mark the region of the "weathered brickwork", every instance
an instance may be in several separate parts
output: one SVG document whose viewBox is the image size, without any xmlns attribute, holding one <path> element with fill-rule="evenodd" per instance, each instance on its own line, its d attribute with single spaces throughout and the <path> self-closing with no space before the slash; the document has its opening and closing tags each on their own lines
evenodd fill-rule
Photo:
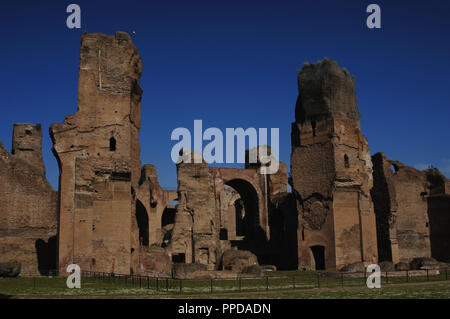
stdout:
<svg viewBox="0 0 450 319">
<path fill-rule="evenodd" d="M 139 240 L 137 222 L 135 217 L 136 193 L 141 171 L 138 136 L 140 127 L 140 103 L 142 91 L 139 86 L 139 81 L 142 71 L 142 64 L 140 56 L 129 35 L 118 31 L 113 37 L 101 34 L 83 34 L 81 42 L 79 76 L 78 111 L 73 115 L 67 116 L 63 123 L 53 124 L 49 130 L 54 144 L 53 149 L 60 165 L 60 184 L 59 267 L 62 273 L 69 263 L 78 263 L 82 269 L 110 272 L 127 273 L 137 270 Z"/>
<path fill-rule="evenodd" d="M 57 244 L 56 239 L 58 218 L 57 214 L 58 196 L 46 179 L 41 152 L 41 125 L 23 124 L 15 124 L 13 134 L 12 153 L 8 152 L 0 142 L 0 262 L 15 260 L 22 264 L 22 274 L 45 274 L 56 268 L 56 255 Z"/>
<path fill-rule="evenodd" d="M 175 260 L 205 264 L 211 269 L 217 269 L 220 265 L 220 255 L 227 249 L 232 247 L 253 252 L 258 258 L 259 263 L 269 263 L 271 254 L 270 245 L 269 205 L 270 196 L 282 191 L 286 192 L 286 167 L 284 163 L 280 163 L 278 173 L 271 175 L 260 174 L 259 165 L 244 169 L 209 167 L 204 161 L 200 163 L 181 163 L 177 165 L 179 202 L 177 208 L 175 223 L 171 242 L 169 248 Z"/>
<path fill-rule="evenodd" d="M 155 244 L 161 246 L 163 242 L 165 232 L 163 228 L 168 224 L 173 224 L 173 222 L 163 222 L 163 219 L 173 219 L 173 217 L 163 216 L 165 214 L 170 215 L 169 209 L 175 209 L 168 204 L 171 202 L 178 199 L 177 191 L 174 190 L 170 191 L 162 189 L 159 183 L 156 167 L 150 164 L 145 164 L 142 169 L 141 179 L 137 193 L 137 199 L 140 203 L 136 205 L 142 209 L 142 214 L 148 214 L 148 230 L 147 237 L 140 241 L 145 241 L 145 245 L 151 245 Z"/>
<path fill-rule="evenodd" d="M 398 162 L 387 160 L 385 154 L 377 153 L 372 158 L 375 168 L 375 183 L 372 191 L 377 219 L 380 259 L 391 261 L 395 263 L 402 262 L 408 262 L 417 257 L 431 257 L 429 223 L 427 198 L 428 192 L 428 185 L 426 173 L 404 165 Z"/>
<path fill-rule="evenodd" d="M 164 190 L 159 183 L 156 167 L 147 163 L 141 167 L 139 137 L 141 122 L 141 90 L 139 82 L 142 71 L 141 58 L 129 35 L 121 31 L 111 35 L 95 33 L 81 35 L 77 112 L 50 126 L 53 151 L 60 168 L 59 191 L 54 191 L 47 181 L 41 152 L 42 142 L 40 125 L 20 123 L 14 125 L 11 154 L 0 144 L 0 262 L 16 260 L 22 264 L 22 274 L 45 274 L 56 268 L 65 276 L 67 264 L 77 263 L 84 270 L 130 274 L 135 273 L 165 277 L 173 275 L 182 278 L 235 278 L 236 272 L 261 274 L 265 267 L 281 269 L 352 269 L 380 261 L 409 262 L 418 257 L 433 257 L 441 261 L 450 261 L 450 182 L 436 169 L 421 171 L 387 159 L 384 154 L 378 153 L 371 157 L 368 142 L 361 131 L 354 78 L 335 61 L 325 60 L 313 65 L 306 64 L 298 73 L 299 92 L 291 136 L 292 149 L 289 183 L 293 191 L 287 192 L 288 177 L 286 163 L 278 162 L 278 171 L 273 174 L 261 174 L 262 162 L 250 163 L 250 155 L 267 147 L 261 145 L 246 152 L 245 168 L 212 167 L 202 160 L 200 154 L 183 152 L 181 157 L 192 156 L 193 163 L 180 162 L 176 165 L 178 190 Z M 278 161 L 269 153 L 273 164 Z"/>
<path fill-rule="evenodd" d="M 372 165 L 367 140 L 361 133 L 354 80 L 346 70 L 342 70 L 335 61 L 325 60 L 314 65 L 305 65 L 299 72 L 298 77 L 299 95 L 296 107 L 296 120 L 292 125 L 291 184 L 298 203 L 299 218 L 298 227 L 298 247 L 299 269 L 341 269 L 344 265 L 356 262 L 372 263 L 378 261 L 375 219 L 370 193 L 372 186 Z"/>
<path fill-rule="evenodd" d="M 440 261 L 450 262 L 450 181 L 436 168 L 426 170 L 426 174 L 429 188 L 427 199 L 428 205 L 428 214 L 430 225 L 430 237 L 431 253 L 432 257 Z"/>
</svg>

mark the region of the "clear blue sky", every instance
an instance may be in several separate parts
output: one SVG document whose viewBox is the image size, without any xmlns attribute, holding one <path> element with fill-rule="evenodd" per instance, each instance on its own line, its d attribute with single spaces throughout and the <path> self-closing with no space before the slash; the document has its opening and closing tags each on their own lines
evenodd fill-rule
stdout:
<svg viewBox="0 0 450 319">
<path fill-rule="evenodd" d="M 450 177 L 450 87 L 450 2 L 442 0 L 420 1 L 337 0 L 295 1 L 232 0 L 68 1 L 17 1 L 2 2 L 0 9 L 1 44 L 0 57 L 0 88 L 1 96 L 0 139 L 10 151 L 13 122 L 41 123 L 43 127 L 43 154 L 49 180 L 56 189 L 58 182 L 58 166 L 52 154 L 48 128 L 52 122 L 63 122 L 65 115 L 75 113 L 77 106 L 77 85 L 80 37 L 83 31 L 113 34 L 117 30 L 137 32 L 133 39 L 142 57 L 144 72 L 140 82 L 144 92 L 142 102 L 142 126 L 140 136 L 142 163 L 156 164 L 162 187 L 176 189 L 176 169 L 170 158 L 170 151 L 175 142 L 170 140 L 170 132 L 177 127 L 193 128 L 193 119 L 202 119 L 204 127 L 253 127 L 280 128 L 280 158 L 289 164 L 290 150 L 290 124 L 293 120 L 297 91 L 296 74 L 305 62 L 315 62 L 324 57 L 335 59 L 355 76 L 362 129 L 368 138 L 372 153 L 383 151 L 391 158 L 422 169 L 431 163 Z M 371 3 L 380 4 L 382 11 L 382 30 L 369 30 L 365 24 L 367 14 L 364 9 Z M 81 29 L 67 29 L 66 24 L 66 6 L 71 3 L 80 4 L 82 13 Z"/>
</svg>

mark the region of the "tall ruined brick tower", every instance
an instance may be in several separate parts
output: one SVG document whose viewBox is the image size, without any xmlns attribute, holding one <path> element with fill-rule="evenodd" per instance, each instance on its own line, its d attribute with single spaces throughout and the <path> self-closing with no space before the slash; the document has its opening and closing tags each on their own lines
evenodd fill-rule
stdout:
<svg viewBox="0 0 450 319">
<path fill-rule="evenodd" d="M 313 65 L 306 64 L 298 73 L 299 94 L 295 112 L 295 121 L 292 125 L 291 184 L 297 200 L 299 214 L 298 245 L 299 268 L 314 269 L 339 269 L 348 264 L 362 261 L 368 263 L 377 262 L 377 244 L 375 218 L 370 193 L 373 184 L 371 159 L 367 139 L 361 134 L 354 79 L 345 69 L 341 69 L 336 61 L 325 60 Z"/>
<path fill-rule="evenodd" d="M 53 149 L 60 166 L 59 271 L 65 273 L 67 265 L 73 263 L 80 265 L 81 269 L 106 272 L 129 273 L 136 269 L 139 246 L 135 213 L 136 209 L 135 191 L 140 177 L 140 151 L 138 137 L 140 126 L 141 89 L 138 84 L 142 71 L 141 58 L 129 35 L 123 32 L 117 32 L 112 36 L 96 33 L 82 35 L 81 42 L 79 74 L 78 111 L 73 115 L 67 116 L 63 123 L 53 124 L 49 130 L 54 144 Z"/>
</svg>

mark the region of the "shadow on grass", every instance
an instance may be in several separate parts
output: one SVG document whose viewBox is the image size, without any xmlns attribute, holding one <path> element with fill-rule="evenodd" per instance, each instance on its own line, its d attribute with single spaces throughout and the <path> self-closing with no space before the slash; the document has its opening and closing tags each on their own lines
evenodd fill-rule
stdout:
<svg viewBox="0 0 450 319">
<path fill-rule="evenodd" d="M 11 299 L 12 296 L 8 295 L 0 294 L 0 299 Z"/>
</svg>

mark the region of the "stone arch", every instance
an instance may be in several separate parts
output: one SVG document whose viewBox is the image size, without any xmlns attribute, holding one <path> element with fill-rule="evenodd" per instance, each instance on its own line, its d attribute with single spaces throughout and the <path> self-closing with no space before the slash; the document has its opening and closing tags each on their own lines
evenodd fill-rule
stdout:
<svg viewBox="0 0 450 319">
<path fill-rule="evenodd" d="M 255 205 L 257 208 L 257 219 L 256 223 L 265 234 L 266 239 L 270 239 L 270 234 L 268 220 L 268 197 L 267 193 L 269 190 L 267 179 L 267 175 L 262 175 L 258 169 L 246 169 L 224 168 L 210 168 L 213 170 L 214 186 L 220 189 L 220 186 L 227 185 L 233 188 L 239 193 L 245 192 L 247 190 L 252 190 L 253 196 L 255 200 Z M 265 185 L 267 189 L 263 189 Z"/>
<path fill-rule="evenodd" d="M 260 226 L 259 219 L 259 204 L 258 195 L 256 190 L 254 186 L 249 182 L 242 179 L 233 179 L 225 182 L 224 184 L 229 186 L 236 190 L 239 194 L 242 200 L 236 203 L 236 210 L 238 210 L 238 207 L 242 208 L 245 213 L 243 216 L 237 216 L 236 217 L 236 224 L 242 223 L 242 235 L 245 237 L 250 238 L 254 237 L 258 226 Z M 239 217 L 242 219 L 239 221 Z"/>
<path fill-rule="evenodd" d="M 256 255 L 260 264 L 267 264 L 268 262 L 269 255 L 267 234 L 261 223 L 261 202 L 265 199 L 261 198 L 261 194 L 251 181 L 240 178 L 231 178 L 224 181 L 224 185 L 230 186 L 239 193 L 241 201 L 238 200 L 236 207 L 242 206 L 244 212 L 244 216 L 241 216 L 242 228 L 241 236 L 234 241 L 231 241 L 231 244 L 239 249 L 250 251 Z M 237 223 L 239 223 L 238 217 L 236 215 Z"/>
</svg>

